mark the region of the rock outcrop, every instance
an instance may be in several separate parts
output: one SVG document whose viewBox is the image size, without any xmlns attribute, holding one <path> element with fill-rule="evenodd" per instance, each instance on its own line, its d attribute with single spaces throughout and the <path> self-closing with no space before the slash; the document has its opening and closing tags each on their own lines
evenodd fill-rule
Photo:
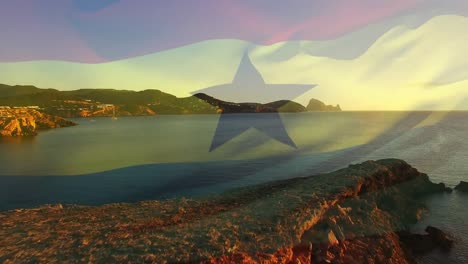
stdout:
<svg viewBox="0 0 468 264">
<path fill-rule="evenodd" d="M 340 105 L 333 106 L 331 105 L 327 105 L 324 103 L 316 99 L 311 99 L 306 107 L 307 111 L 342 111 Z"/>
<path fill-rule="evenodd" d="M 48 206 L 35 209 L 19 210 L 0 213 L 0 262 L 53 262 L 58 260 L 66 262 L 126 262 L 171 263 L 412 263 L 411 252 L 407 250 L 397 234 L 405 230 L 419 219 L 425 208 L 421 198 L 432 193 L 445 191 L 445 186 L 430 182 L 429 178 L 401 160 L 382 160 L 366 162 L 326 174 L 280 181 L 233 190 L 219 195 L 195 199 L 176 199 L 164 201 L 149 201 L 132 204 L 112 204 L 96 207 L 70 205 Z M 439 235 L 431 230 L 434 237 Z"/>
<path fill-rule="evenodd" d="M 229 102 L 223 101 L 202 93 L 198 93 L 193 96 L 200 99 L 217 108 L 219 113 L 264 113 L 287 112 L 305 112 L 306 108 L 300 104 L 289 100 L 281 100 L 265 104 L 257 103 L 239 103 Z"/>
<path fill-rule="evenodd" d="M 77 125 L 72 122 L 59 117 L 48 115 L 32 109 L 11 109 L 2 111 L 9 115 L 8 116 L 0 118 L 0 137 L 3 136 L 32 136 L 36 135 L 39 130 L 72 126 Z"/>
<path fill-rule="evenodd" d="M 468 182 L 461 181 L 454 189 L 461 192 L 468 192 Z"/>
<path fill-rule="evenodd" d="M 16 117 L 0 119 L 0 136 L 32 136 L 37 134 L 36 130 L 37 126 L 36 122 L 34 118 L 30 116 L 22 117 L 14 118 Z"/>
<path fill-rule="evenodd" d="M 437 248 L 439 248 L 444 251 L 448 251 L 452 248 L 453 244 L 453 240 L 450 236 L 446 234 L 441 230 L 432 226 L 428 226 L 425 230 L 427 234 L 413 234 L 407 231 L 402 231 L 398 233 L 399 236 L 406 249 L 413 254 L 418 255 L 425 254 Z"/>
</svg>

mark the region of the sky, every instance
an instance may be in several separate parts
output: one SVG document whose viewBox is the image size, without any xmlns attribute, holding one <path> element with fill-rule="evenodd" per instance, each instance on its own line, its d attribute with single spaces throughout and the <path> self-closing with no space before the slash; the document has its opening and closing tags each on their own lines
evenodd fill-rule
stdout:
<svg viewBox="0 0 468 264">
<path fill-rule="evenodd" d="M 43 87 L 67 90 L 80 88 L 159 89 L 180 96 L 188 96 L 191 92 L 231 82 L 244 53 L 248 52 L 255 66 L 267 82 L 309 84 L 318 86 L 301 100 L 305 103 L 306 97 L 317 96 L 334 104 L 339 103 L 347 109 L 372 110 L 379 108 L 396 110 L 433 105 L 433 98 L 443 97 L 450 101 L 459 87 L 464 81 L 464 62 L 452 55 L 450 42 L 465 44 L 463 30 L 454 32 L 465 25 L 463 18 L 468 15 L 468 2 L 464 0 L 299 0 L 292 1 L 272 0 L 203 0 L 193 1 L 181 0 L 163 1 L 141 0 L 20 0 L 14 1 L 0 0 L 0 31 L 2 35 L 0 46 L 0 83 L 13 84 L 30 84 Z M 383 101 L 394 90 L 393 85 L 397 85 L 402 94 L 412 94 L 411 102 Z M 406 59 L 412 61 L 431 59 L 424 65 L 412 65 L 407 75 L 393 66 L 398 62 Z M 359 99 L 370 93 L 377 93 L 374 87 L 381 87 L 376 97 L 354 103 L 347 97 L 342 96 L 344 89 L 353 90 Z M 425 44 L 432 35 L 442 36 L 435 42 L 446 47 L 433 54 L 425 52 Z M 430 22 L 449 16 L 441 24 L 449 28 L 442 28 Z M 468 109 L 468 105 L 462 104 L 456 107 Z M 438 109 L 447 106 L 433 106 Z"/>
<path fill-rule="evenodd" d="M 270 0 L 205 0 L 191 1 L 181 0 L 163 1 L 141 0 L 22 0 L 13 1 L 2 0 L 0 4 L 0 29 L 3 35 L 0 52 L 0 61 L 59 60 L 92 63 L 109 61 L 143 55 L 211 39 L 239 39 L 253 42 L 257 44 L 270 44 L 291 40 L 317 40 L 332 39 L 371 24 L 413 14 L 422 22 L 435 15 L 446 14 L 454 14 L 465 15 L 468 11 L 468 2 L 461 0 L 299 0 L 292 1 Z M 408 22 L 395 20 L 393 24 Z"/>
</svg>

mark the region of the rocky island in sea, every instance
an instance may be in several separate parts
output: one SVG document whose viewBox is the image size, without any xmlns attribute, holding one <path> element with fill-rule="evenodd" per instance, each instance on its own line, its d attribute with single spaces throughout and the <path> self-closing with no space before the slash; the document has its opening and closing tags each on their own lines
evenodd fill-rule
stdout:
<svg viewBox="0 0 468 264">
<path fill-rule="evenodd" d="M 311 99 L 306 107 L 307 111 L 328 111 L 337 112 L 342 111 L 342 110 L 339 104 L 335 106 L 331 105 L 327 105 L 321 101 L 316 99 Z"/>
<path fill-rule="evenodd" d="M 424 196 L 448 190 L 444 184 L 433 184 L 426 174 L 420 172 L 402 160 L 390 160 L 369 161 L 325 174 L 279 181 L 232 190 L 219 195 L 189 199 L 182 198 L 161 201 L 109 204 L 100 206 L 52 205 L 31 209 L 21 209 L 0 213 L 0 261 L 8 263 L 26 263 L 30 262 L 47 263 L 60 261 L 64 262 L 155 263 L 413 263 L 415 255 L 438 246 L 450 251 L 451 238 L 435 227 L 427 227 L 428 235 L 413 235 L 408 231 L 411 225 L 417 222 L 425 211 Z M 418 251 L 412 246 L 419 241 L 424 241 L 424 248 Z"/>
<path fill-rule="evenodd" d="M 35 109 L 24 107 L 18 107 L 12 108 L 4 106 L 0 108 L 0 137 L 29 136 L 35 136 L 39 130 L 73 126 L 76 124 L 63 118 L 43 113 Z"/>
</svg>

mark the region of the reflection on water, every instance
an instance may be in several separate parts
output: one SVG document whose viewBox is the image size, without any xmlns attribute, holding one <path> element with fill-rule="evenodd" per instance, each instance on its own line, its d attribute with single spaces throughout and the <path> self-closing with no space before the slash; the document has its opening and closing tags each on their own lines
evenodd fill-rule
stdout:
<svg viewBox="0 0 468 264">
<path fill-rule="evenodd" d="M 0 144 L 30 144 L 35 142 L 36 137 L 32 136 L 27 136 L 29 137 L 0 137 Z"/>
</svg>

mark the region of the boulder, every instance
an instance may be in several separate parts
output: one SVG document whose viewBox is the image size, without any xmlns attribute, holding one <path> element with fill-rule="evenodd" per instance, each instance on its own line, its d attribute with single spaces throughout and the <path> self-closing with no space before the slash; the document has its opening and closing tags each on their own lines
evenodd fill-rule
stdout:
<svg viewBox="0 0 468 264">
<path fill-rule="evenodd" d="M 426 234 L 414 234 L 407 231 L 402 231 L 398 233 L 400 240 L 403 244 L 404 244 L 406 249 L 412 253 L 412 254 L 419 255 L 425 254 L 435 249 L 436 245 L 432 239 Z"/>
<path fill-rule="evenodd" d="M 445 250 L 449 250 L 451 249 L 453 245 L 453 241 L 450 236 L 446 234 L 441 230 L 432 226 L 428 226 L 425 230 L 434 243 L 442 249 Z"/>
<path fill-rule="evenodd" d="M 437 248 L 447 251 L 451 249 L 453 245 L 453 241 L 452 238 L 441 230 L 432 226 L 427 226 L 425 230 L 426 234 L 414 234 L 407 231 L 402 231 L 398 234 L 400 238 L 401 242 L 403 242 L 409 250 L 411 252 L 414 254 L 419 255 L 425 254 Z"/>
</svg>

